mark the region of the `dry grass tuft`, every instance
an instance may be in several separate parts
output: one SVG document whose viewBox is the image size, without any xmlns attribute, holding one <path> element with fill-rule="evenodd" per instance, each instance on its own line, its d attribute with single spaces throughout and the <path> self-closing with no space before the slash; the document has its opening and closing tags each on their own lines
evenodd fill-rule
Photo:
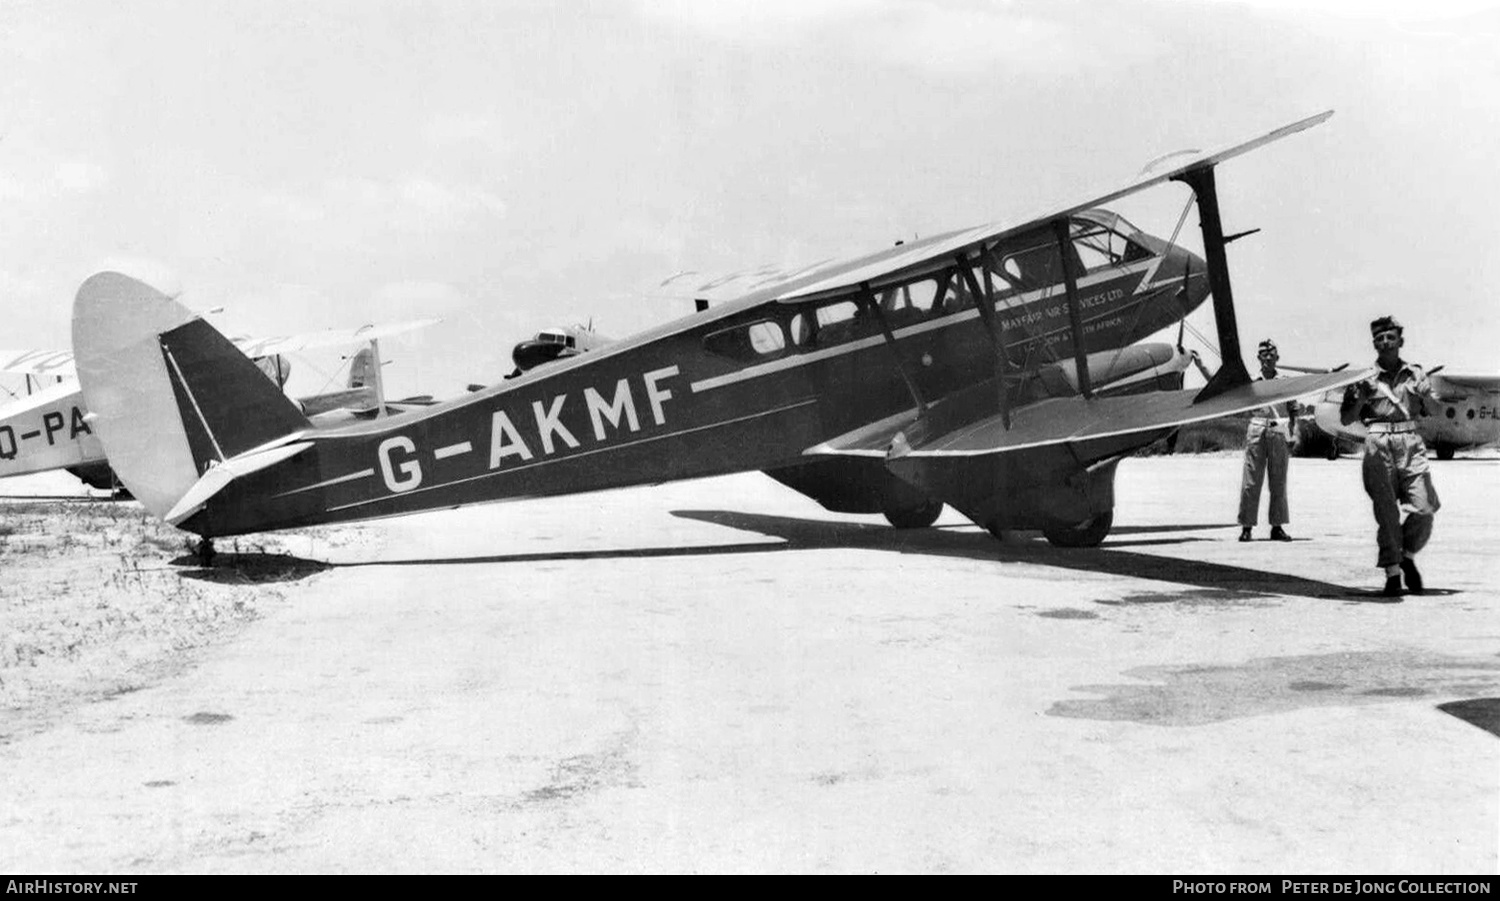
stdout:
<svg viewBox="0 0 1500 901">
<path fill-rule="evenodd" d="M 182 652 L 217 641 L 282 599 L 276 584 L 308 577 L 327 568 L 325 564 L 291 555 L 289 545 L 309 553 L 315 541 L 343 544 L 350 536 L 318 530 L 220 542 L 220 555 L 212 569 L 199 569 L 187 554 L 191 536 L 150 517 L 137 504 L 102 501 L 0 501 L 0 744 L 15 735 L 41 728 L 72 704 L 117 696 L 144 686 L 181 660 Z"/>
</svg>

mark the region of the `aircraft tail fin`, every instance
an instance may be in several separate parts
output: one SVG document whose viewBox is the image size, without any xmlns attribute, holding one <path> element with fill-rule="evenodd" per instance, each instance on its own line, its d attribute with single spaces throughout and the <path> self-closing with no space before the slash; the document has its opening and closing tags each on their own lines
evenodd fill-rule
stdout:
<svg viewBox="0 0 1500 901">
<path fill-rule="evenodd" d="M 348 387 L 352 389 L 374 386 L 373 359 L 373 352 L 369 346 L 364 346 L 351 359 L 348 382 Z"/>
<path fill-rule="evenodd" d="M 153 515 L 166 517 L 206 471 L 244 453 L 283 443 L 310 425 L 294 403 L 221 333 L 175 300 L 179 292 L 161 272 L 146 274 L 136 265 L 131 272 L 103 271 L 84 281 L 75 298 L 72 329 L 77 371 L 94 428 L 118 477 Z"/>
</svg>

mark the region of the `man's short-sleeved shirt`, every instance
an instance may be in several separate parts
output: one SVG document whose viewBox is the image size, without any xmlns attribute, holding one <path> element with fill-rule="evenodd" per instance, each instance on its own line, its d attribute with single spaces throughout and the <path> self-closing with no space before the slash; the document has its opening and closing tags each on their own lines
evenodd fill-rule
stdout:
<svg viewBox="0 0 1500 901">
<path fill-rule="evenodd" d="M 1398 422 L 1414 419 L 1426 410 L 1426 399 L 1435 399 L 1430 381 L 1420 366 L 1403 361 L 1392 371 L 1378 369 L 1375 375 L 1346 389 L 1344 404 L 1345 408 L 1358 404 L 1358 418 L 1363 422 Z M 1360 384 L 1369 386 L 1362 403 L 1358 393 Z"/>
</svg>

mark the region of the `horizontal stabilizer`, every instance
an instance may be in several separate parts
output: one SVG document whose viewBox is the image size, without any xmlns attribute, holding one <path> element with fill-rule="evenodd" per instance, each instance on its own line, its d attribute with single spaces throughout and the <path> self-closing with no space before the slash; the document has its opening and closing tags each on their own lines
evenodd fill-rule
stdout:
<svg viewBox="0 0 1500 901">
<path fill-rule="evenodd" d="M 372 407 L 376 404 L 376 396 L 373 386 L 346 389 L 302 398 L 298 402 L 304 415 L 311 417 L 332 411 L 347 408 L 361 410 Z"/>
<path fill-rule="evenodd" d="M 301 441 L 261 450 L 256 450 L 225 461 L 208 469 L 163 518 L 171 525 L 178 525 L 196 513 L 207 501 L 237 478 L 260 470 L 297 455 L 312 446 L 312 442 Z"/>
</svg>

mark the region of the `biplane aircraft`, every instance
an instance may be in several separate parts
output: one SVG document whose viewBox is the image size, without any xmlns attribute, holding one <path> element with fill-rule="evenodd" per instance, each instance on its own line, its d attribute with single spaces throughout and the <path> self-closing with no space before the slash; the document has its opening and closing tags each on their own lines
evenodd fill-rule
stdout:
<svg viewBox="0 0 1500 901">
<path fill-rule="evenodd" d="M 77 379 L 72 353 L 64 351 L 0 351 L 0 371 L 24 375 L 28 392 L 35 381 L 39 389 L 0 407 L 0 479 L 63 468 L 94 488 L 114 488 L 115 474 L 108 465 L 102 444 L 93 433 L 90 415 Z M 308 350 L 354 344 L 366 344 L 352 359 L 346 388 L 296 399 L 293 403 L 314 423 L 329 424 L 346 419 L 383 415 L 433 403 L 429 396 L 386 402 L 380 382 L 379 339 L 429 326 L 439 320 L 427 319 L 263 338 L 238 337 L 232 341 L 278 390 L 284 388 L 291 371 L 286 355 Z"/>
<path fill-rule="evenodd" d="M 122 271 L 102 271 L 82 283 L 74 303 L 73 336 L 79 376 L 99 437 L 123 481 L 150 512 L 203 538 L 200 555 L 211 560 L 213 537 L 762 469 L 835 511 L 882 512 L 897 526 L 929 525 L 945 503 L 988 530 L 1039 529 L 1056 545 L 1096 546 L 1112 526 L 1114 470 L 1124 457 L 1184 425 L 1339 387 L 1368 374 L 1341 372 L 1252 383 L 1241 358 L 1214 177 L 1219 163 L 1328 119 L 1329 111 L 1215 152 L 1199 152 L 1123 186 L 1019 220 L 935 235 L 859 257 L 719 286 L 737 295 L 673 322 L 415 413 L 332 428 L 317 428 L 217 331 L 147 280 Z M 1103 205 L 1170 179 L 1192 187 L 1200 214 L 1205 259 L 1137 229 Z M 1176 348 L 1131 345 L 1186 316 L 1211 294 L 1224 363 L 1203 390 L 1182 390 L 1169 364 L 1184 357 Z M 1108 388 L 1128 380 L 1137 393 L 1112 394 Z"/>
</svg>

